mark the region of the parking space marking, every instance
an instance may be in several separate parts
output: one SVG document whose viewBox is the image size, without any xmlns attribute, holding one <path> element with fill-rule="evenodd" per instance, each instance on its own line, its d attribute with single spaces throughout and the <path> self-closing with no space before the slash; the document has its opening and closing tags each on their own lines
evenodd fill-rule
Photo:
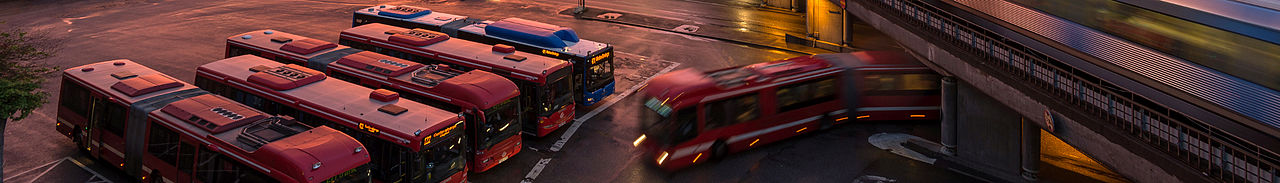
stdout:
<svg viewBox="0 0 1280 183">
<path fill-rule="evenodd" d="M 106 179 L 106 177 L 91 169 L 90 169 L 82 163 L 75 159 L 70 157 L 65 157 L 32 168 L 16 174 L 11 175 L 8 177 L 3 179 L 4 182 L 9 182 L 13 179 L 22 176 L 26 175 L 37 170 L 44 169 L 39 173 L 34 175 L 29 182 L 34 182 L 38 180 L 43 177 L 59 165 L 61 165 L 64 161 L 68 161 L 74 164 L 80 168 L 94 175 L 85 182 L 104 182 L 111 183 L 112 181 Z"/>
<path fill-rule="evenodd" d="M 52 169 L 53 166 L 57 166 L 55 164 L 59 163 L 66 159 L 69 159 L 69 157 L 65 157 L 60 159 L 59 159 L 40 165 L 24 171 L 16 174 L 13 174 L 8 177 L 7 177 L 0 181 L 9 181 L 13 178 L 29 173 L 35 170 L 37 170 L 43 167 L 48 167 L 48 169 Z"/>
<path fill-rule="evenodd" d="M 669 72 L 681 64 L 676 62 L 671 62 L 672 64 L 647 78 L 643 81 L 633 86 L 626 91 L 618 95 L 611 98 L 600 106 L 584 115 L 574 120 L 572 125 L 552 147 L 548 150 L 553 153 L 559 151 L 575 133 L 586 120 L 590 119 L 599 113 L 615 104 L 617 102 L 632 94 L 641 87 L 646 85 L 651 79 L 657 76 Z M 536 179 L 546 166 L 553 158 L 543 158 L 530 171 L 521 182 L 524 183 L 529 183 Z"/>
<path fill-rule="evenodd" d="M 106 178 L 106 177 L 91 169 L 90 169 L 82 163 L 77 160 L 68 157 L 67 159 L 81 168 L 89 172 L 95 176 L 89 178 L 91 179 L 90 180 L 86 182 L 103 182 L 110 183 L 114 182 L 107 179 Z M 95 179 L 99 179 L 102 181 L 91 181 Z"/>
</svg>

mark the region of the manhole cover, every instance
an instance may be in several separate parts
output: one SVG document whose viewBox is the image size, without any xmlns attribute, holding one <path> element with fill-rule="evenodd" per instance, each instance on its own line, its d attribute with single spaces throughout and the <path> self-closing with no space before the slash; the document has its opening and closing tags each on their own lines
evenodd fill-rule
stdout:
<svg viewBox="0 0 1280 183">
<path fill-rule="evenodd" d="M 596 17 L 598 18 L 611 20 L 616 19 L 621 16 L 623 15 L 619 13 L 605 13 L 597 16 Z"/>
<path fill-rule="evenodd" d="M 699 27 L 698 26 L 690 25 L 682 25 L 675 28 L 674 29 L 674 30 L 680 32 L 693 33 L 697 31 L 698 31 Z"/>
</svg>

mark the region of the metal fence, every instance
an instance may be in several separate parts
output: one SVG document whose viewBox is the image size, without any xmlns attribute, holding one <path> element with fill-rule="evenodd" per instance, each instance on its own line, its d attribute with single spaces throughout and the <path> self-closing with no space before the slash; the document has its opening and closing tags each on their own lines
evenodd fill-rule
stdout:
<svg viewBox="0 0 1280 183">
<path fill-rule="evenodd" d="M 1278 155 L 1264 150 L 1255 145 L 1229 135 L 1220 130 L 1120 88 L 1082 71 L 1073 68 L 1045 55 L 935 7 L 917 0 L 848 0 L 853 3 L 857 3 L 937 45 L 975 65 L 987 65 L 995 69 L 984 69 L 988 74 L 1001 75 L 1035 86 L 1032 92 L 1044 93 L 1060 98 L 1073 108 L 1085 111 L 1123 131 L 1132 138 L 1144 141 L 1148 145 L 1180 160 L 1182 164 L 1195 168 L 1212 179 L 1227 182 L 1263 182 L 1280 183 L 1280 174 L 1277 170 Z"/>
</svg>

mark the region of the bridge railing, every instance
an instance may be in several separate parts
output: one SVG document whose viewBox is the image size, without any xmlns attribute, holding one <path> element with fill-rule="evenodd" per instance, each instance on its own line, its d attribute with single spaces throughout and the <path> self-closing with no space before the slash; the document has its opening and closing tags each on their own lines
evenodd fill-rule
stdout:
<svg viewBox="0 0 1280 183">
<path fill-rule="evenodd" d="M 1221 130 L 1164 107 L 1157 103 L 1141 97 L 1041 53 L 933 6 L 916 0 L 847 0 L 851 3 L 857 3 L 937 45 L 952 54 L 971 60 L 965 60 L 976 65 L 986 65 L 993 69 L 984 69 L 988 74 L 1001 75 L 1032 85 L 1035 92 L 1044 93 L 1060 98 L 1071 107 L 1085 111 L 1123 131 L 1131 138 L 1140 140 L 1172 157 L 1179 159 L 1180 163 L 1196 169 L 1212 179 L 1231 182 L 1280 182 L 1280 174 L 1277 170 L 1278 155 L 1263 150 L 1258 146 L 1226 134 Z"/>
</svg>

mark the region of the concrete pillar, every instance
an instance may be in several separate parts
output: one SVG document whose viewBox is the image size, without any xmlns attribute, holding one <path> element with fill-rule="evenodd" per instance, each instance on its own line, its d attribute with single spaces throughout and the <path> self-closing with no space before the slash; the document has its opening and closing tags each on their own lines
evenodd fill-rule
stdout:
<svg viewBox="0 0 1280 183">
<path fill-rule="evenodd" d="M 957 87 L 955 77 L 943 77 L 941 84 L 941 101 L 941 110 L 942 114 L 941 123 L 941 143 L 943 146 L 942 152 L 948 155 L 956 156 L 957 132 L 957 123 L 958 119 L 957 108 Z"/>
<path fill-rule="evenodd" d="M 1035 182 L 1038 178 L 1038 167 L 1040 154 L 1040 135 L 1041 130 L 1039 126 L 1032 121 L 1030 121 L 1024 118 L 1021 123 L 1022 128 L 1021 143 L 1022 154 L 1021 163 L 1021 174 L 1024 180 Z"/>
</svg>

